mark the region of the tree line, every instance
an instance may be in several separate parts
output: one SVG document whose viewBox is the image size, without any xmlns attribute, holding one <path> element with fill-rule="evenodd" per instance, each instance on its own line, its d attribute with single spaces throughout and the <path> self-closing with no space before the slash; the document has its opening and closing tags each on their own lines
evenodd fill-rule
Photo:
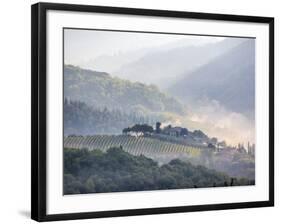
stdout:
<svg viewBox="0 0 281 224">
<path fill-rule="evenodd" d="M 154 124 L 159 117 L 150 115 L 150 116 L 139 114 L 135 112 L 129 112 L 127 113 L 123 111 L 118 109 L 110 110 L 106 107 L 102 108 L 96 108 L 89 106 L 85 103 L 80 101 L 76 101 L 70 100 L 66 98 L 64 101 L 64 134 L 69 135 L 73 134 L 78 135 L 108 134 L 121 134 L 122 130 L 123 129 L 137 123 L 142 124 L 146 123 L 151 125 Z"/>
<path fill-rule="evenodd" d="M 113 192 L 139 191 L 150 190 L 178 189 L 187 188 L 217 187 L 226 186 L 250 185 L 255 183 L 247 179 L 242 179 L 232 178 L 223 173 L 208 169 L 203 166 L 197 166 L 193 165 L 189 162 L 184 162 L 178 159 L 173 160 L 166 164 L 160 166 L 153 160 L 142 155 L 138 156 L 134 156 L 124 151 L 121 146 L 118 148 L 111 148 L 104 152 L 97 150 L 90 151 L 86 149 L 81 150 L 65 148 L 64 151 L 64 194 L 77 194 L 90 193 Z"/>
</svg>

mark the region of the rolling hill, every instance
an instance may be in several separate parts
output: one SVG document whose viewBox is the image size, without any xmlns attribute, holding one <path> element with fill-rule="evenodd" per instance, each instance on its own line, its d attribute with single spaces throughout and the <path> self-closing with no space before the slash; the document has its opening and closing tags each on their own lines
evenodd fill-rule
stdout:
<svg viewBox="0 0 281 224">
<path fill-rule="evenodd" d="M 91 151 L 97 149 L 106 152 L 111 148 L 117 147 L 122 147 L 122 150 L 135 156 L 143 155 L 156 161 L 160 164 L 166 164 L 174 159 L 178 159 L 190 162 L 195 165 L 201 165 L 209 169 L 214 169 L 218 171 L 226 173 L 233 177 L 243 177 L 251 179 L 255 179 L 255 161 L 253 157 L 249 155 L 240 153 L 232 150 L 224 150 L 219 152 L 215 152 L 210 148 L 199 144 L 195 145 L 192 144 L 188 145 L 163 140 L 151 137 L 138 137 L 126 135 L 96 135 L 92 136 L 68 136 L 64 138 L 64 148 L 69 148 L 82 150 L 83 149 L 87 149 Z"/>
<path fill-rule="evenodd" d="M 170 93 L 187 103 L 195 102 L 205 98 L 218 101 L 222 105 L 232 111 L 254 115 L 255 99 L 255 40 L 245 40 L 237 46 L 224 54 L 214 59 L 206 65 L 202 66 L 193 72 L 185 74 L 183 78 L 173 85 L 169 90 Z"/>
<path fill-rule="evenodd" d="M 88 70 L 69 65 L 64 65 L 64 97 L 72 100 L 84 102 L 95 108 L 100 108 L 117 109 L 128 112 L 133 111 L 145 114 L 151 112 L 167 112 L 182 113 L 184 109 L 181 103 L 174 98 L 162 92 L 154 85 L 147 85 L 137 82 L 132 82 L 115 77 L 110 76 L 108 73 Z"/>
<path fill-rule="evenodd" d="M 147 84 L 156 83 L 159 88 L 164 89 L 169 88 L 172 84 L 185 75 L 190 72 L 209 62 L 215 58 L 225 53 L 240 44 L 243 40 L 236 38 L 230 38 L 218 42 L 199 45 L 192 45 L 175 47 L 166 49 L 165 47 L 148 52 L 141 57 L 129 63 L 123 65 L 117 70 L 112 73 L 133 81 L 140 81 Z"/>
</svg>

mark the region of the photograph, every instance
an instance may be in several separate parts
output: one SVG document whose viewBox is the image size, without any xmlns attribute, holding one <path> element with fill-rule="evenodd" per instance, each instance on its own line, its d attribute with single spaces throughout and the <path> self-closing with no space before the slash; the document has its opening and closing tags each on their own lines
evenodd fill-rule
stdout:
<svg viewBox="0 0 281 224">
<path fill-rule="evenodd" d="M 172 10 L 174 8 L 158 9 L 56 3 L 35 3 L 31 9 L 31 174 L 31 219 L 38 221 L 50 221 L 192 212 L 264 207 L 274 207 L 274 17 L 236 14 Z"/>
<path fill-rule="evenodd" d="M 192 33 L 169 33 L 122 30 L 90 29 L 63 27 L 63 185 L 63 195 L 166 190 L 186 189 L 192 191 L 197 191 L 201 188 L 234 187 L 238 188 L 255 186 L 255 61 L 256 37 L 207 35 Z"/>
</svg>

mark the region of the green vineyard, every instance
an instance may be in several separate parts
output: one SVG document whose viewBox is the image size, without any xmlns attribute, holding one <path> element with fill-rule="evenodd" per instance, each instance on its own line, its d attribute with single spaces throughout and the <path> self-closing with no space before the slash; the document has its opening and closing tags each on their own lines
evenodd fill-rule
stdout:
<svg viewBox="0 0 281 224">
<path fill-rule="evenodd" d="M 156 155 L 179 154 L 184 154 L 194 156 L 200 154 L 201 148 L 197 147 L 163 141 L 158 139 L 147 137 L 139 137 L 124 135 L 97 135 L 93 136 L 69 136 L 64 138 L 64 148 L 70 148 L 79 149 L 86 148 L 90 150 L 98 149 L 104 151 L 110 148 L 115 147 L 122 147 L 123 150 L 133 155 L 143 155 L 147 156 L 152 157 Z"/>
</svg>

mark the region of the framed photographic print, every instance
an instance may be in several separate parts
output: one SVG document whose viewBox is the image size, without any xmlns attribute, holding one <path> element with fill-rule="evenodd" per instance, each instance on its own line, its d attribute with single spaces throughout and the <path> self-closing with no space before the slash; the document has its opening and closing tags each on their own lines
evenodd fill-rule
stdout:
<svg viewBox="0 0 281 224">
<path fill-rule="evenodd" d="M 274 18 L 144 9 L 44 3 L 39 3 L 32 6 L 32 220 L 43 221 L 137 215 L 274 206 Z"/>
</svg>

